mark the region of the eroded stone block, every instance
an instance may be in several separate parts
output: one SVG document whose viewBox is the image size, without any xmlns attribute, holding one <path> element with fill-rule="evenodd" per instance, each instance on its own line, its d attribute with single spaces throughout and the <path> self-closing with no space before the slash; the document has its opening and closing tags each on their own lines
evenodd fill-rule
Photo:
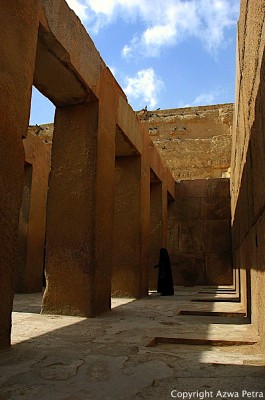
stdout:
<svg viewBox="0 0 265 400">
<path fill-rule="evenodd" d="M 180 185 L 180 197 L 183 198 L 189 198 L 189 197 L 193 198 L 197 198 L 206 197 L 208 194 L 208 187 L 207 180 L 201 179 L 203 180 L 186 180 L 181 182 Z"/>
<path fill-rule="evenodd" d="M 204 251 L 218 253 L 223 251 L 228 252 L 231 250 L 230 231 L 230 220 L 207 220 L 203 222 L 203 237 L 207 239 L 204 240 Z"/>
<path fill-rule="evenodd" d="M 197 251 L 201 251 L 203 247 L 202 236 L 202 222 L 199 220 L 191 220 L 189 221 L 184 221 L 180 223 L 179 236 L 179 249 L 181 252 L 185 252 L 190 251 L 193 253 Z"/>
<path fill-rule="evenodd" d="M 207 219 L 211 220 L 218 219 L 216 220 L 229 219 L 230 217 L 230 198 L 228 197 L 213 197 L 211 198 L 205 198 L 201 199 L 201 211 L 202 219 Z"/>
<path fill-rule="evenodd" d="M 223 252 L 216 254 L 210 254 L 206 255 L 206 270 L 207 280 L 208 284 L 213 285 L 231 285 L 233 282 L 232 265 L 231 252 Z"/>
<path fill-rule="evenodd" d="M 204 257 L 202 253 L 195 254 L 185 253 L 178 253 L 180 254 L 172 255 L 171 258 L 172 270 L 174 282 L 177 282 L 178 285 L 184 285 L 191 286 L 196 285 L 205 284 L 206 278 L 205 268 Z"/>
</svg>

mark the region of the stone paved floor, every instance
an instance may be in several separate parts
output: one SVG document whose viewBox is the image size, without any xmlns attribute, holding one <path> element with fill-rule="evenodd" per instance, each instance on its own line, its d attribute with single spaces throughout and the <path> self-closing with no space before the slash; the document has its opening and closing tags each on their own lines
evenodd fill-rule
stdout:
<svg viewBox="0 0 265 400">
<path fill-rule="evenodd" d="M 224 398 L 224 391 L 232 392 L 235 397 L 240 399 L 265 397 L 265 355 L 261 353 L 258 345 L 248 345 L 220 346 L 161 343 L 154 347 L 146 347 L 155 337 L 178 338 L 193 338 L 227 340 L 257 340 L 257 335 L 244 317 L 188 316 L 179 315 L 179 311 L 183 309 L 225 311 L 233 312 L 242 311 L 241 305 L 235 302 L 223 303 L 191 303 L 191 299 L 205 298 L 205 294 L 198 293 L 198 289 L 177 288 L 175 297 L 162 297 L 154 293 L 142 300 L 124 299 L 113 299 L 112 311 L 94 319 L 51 315 L 40 315 L 41 294 L 27 295 L 16 295 L 14 303 L 12 338 L 12 348 L 0 353 L 0 400 L 123 400 L 140 399 L 165 400 L 175 398 Z M 250 394 L 243 391 L 256 392 Z"/>
</svg>

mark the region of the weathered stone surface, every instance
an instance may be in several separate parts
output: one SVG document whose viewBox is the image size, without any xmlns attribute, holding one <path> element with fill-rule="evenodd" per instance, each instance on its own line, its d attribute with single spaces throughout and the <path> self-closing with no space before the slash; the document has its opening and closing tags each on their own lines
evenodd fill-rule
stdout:
<svg viewBox="0 0 265 400">
<path fill-rule="evenodd" d="M 52 154 L 52 165 L 49 183 L 46 243 L 46 272 L 47 284 L 44 296 L 43 307 L 43 312 L 50 313 L 60 313 L 87 316 L 93 315 L 92 300 L 93 277 L 95 268 L 94 249 L 94 214 L 95 158 L 97 142 L 96 137 L 97 130 L 98 106 L 96 102 L 95 104 L 58 108 L 56 112 Z M 78 131 L 78 140 L 75 139 Z"/>
<path fill-rule="evenodd" d="M 203 198 L 201 202 L 201 214 L 203 219 L 210 219 L 208 220 L 215 219 L 225 219 L 229 220 L 230 218 L 230 197 L 221 197 L 214 198 L 216 197 L 212 197 L 210 198 Z"/>
<path fill-rule="evenodd" d="M 186 253 L 185 252 L 177 253 L 171 256 L 171 261 L 172 265 L 173 275 L 174 282 L 179 285 L 189 286 L 200 285 L 206 284 L 206 276 L 204 255 L 201 253 L 194 253 L 190 252 Z"/>
<path fill-rule="evenodd" d="M 139 110 L 138 114 L 143 124 L 149 128 L 149 134 L 154 143 L 157 147 L 163 159 L 172 172 L 176 180 L 229 177 L 229 172 L 231 153 L 231 132 L 233 112 L 233 104 L 224 104 L 220 105 L 177 109 L 152 111 Z"/>
<path fill-rule="evenodd" d="M 12 351 L 1 352 L 0 363 L 1 400 L 37 399 L 68 400 L 123 400 L 148 399 L 153 400 L 170 399 L 172 390 L 185 391 L 207 390 L 216 393 L 217 389 L 237 391 L 246 390 L 265 390 L 264 373 L 264 357 L 256 346 L 192 346 L 192 338 L 223 341 L 228 340 L 256 340 L 257 337 L 250 324 L 243 324 L 244 317 L 204 317 L 184 316 L 179 314 L 179 310 L 212 310 L 212 304 L 191 301 L 201 295 L 193 288 L 178 288 L 174 297 L 164 297 L 154 294 L 138 301 L 115 300 L 116 306 L 111 313 L 90 320 L 79 317 L 40 315 L 32 312 L 32 304 L 41 306 L 41 295 L 15 295 L 14 308 L 23 312 L 14 312 L 13 321 Z M 187 344 L 158 343 L 154 348 L 146 346 L 157 336 L 188 339 Z M 238 303 L 214 303 L 217 311 L 238 312 L 242 309 Z"/>
<path fill-rule="evenodd" d="M 200 179 L 196 180 L 184 180 L 180 182 L 182 183 L 177 183 L 177 192 L 181 198 L 201 198 L 207 196 L 208 190 L 208 181 L 203 179 Z"/>
<path fill-rule="evenodd" d="M 0 50 L 0 108 L 1 112 L 0 131 L 0 158 L 1 162 L 0 183 L 0 278 L 0 348 L 9 344 L 10 338 L 12 304 L 14 289 L 14 277 L 13 272 L 15 267 L 17 255 L 18 225 L 23 186 L 24 154 L 22 139 L 27 133 L 30 108 L 31 90 L 33 78 L 38 27 L 39 23 L 38 16 L 38 8 L 39 2 L 34 0 L 18 2 L 12 0 L 8 5 L 2 0 L 0 4 L 1 35 Z"/>
<path fill-rule="evenodd" d="M 231 166 L 231 201 L 233 244 L 235 264 L 240 268 L 242 298 L 251 316 L 252 322 L 261 335 L 263 350 L 265 345 L 265 322 L 264 313 L 259 312 L 264 308 L 264 278 L 265 274 L 264 261 L 264 221 L 265 199 L 264 173 L 265 163 L 264 106 L 265 80 L 264 76 L 265 56 L 265 24 L 264 20 L 265 10 L 265 1 L 261 0 L 256 2 L 242 1 L 238 26 L 238 39 L 237 62 L 235 117 L 233 129 L 233 140 Z"/>
<path fill-rule="evenodd" d="M 54 129 L 54 124 L 52 123 L 48 123 L 50 124 L 44 124 L 32 126 L 29 126 L 28 130 L 28 134 L 33 135 L 38 138 L 42 141 L 47 144 L 52 144 L 53 135 Z"/>
<path fill-rule="evenodd" d="M 43 42 L 46 52 L 46 56 L 38 58 L 39 54 L 37 52 L 37 66 L 34 77 L 36 85 L 41 91 L 56 103 L 56 105 L 76 104 L 75 97 L 82 103 L 84 99 L 82 96 L 89 98 L 93 93 L 88 89 L 94 87 L 94 91 L 100 90 L 99 83 L 101 65 L 100 56 L 85 28 L 81 23 L 79 19 L 64 0 L 46 0 L 42 2 L 43 16 L 41 20 L 40 38 L 40 42 Z M 51 73 L 50 66 L 48 62 L 49 49 L 53 49 L 52 53 L 53 59 L 57 59 L 61 64 L 52 70 L 57 74 L 53 76 L 45 76 L 47 71 Z M 67 70 L 68 74 L 67 79 L 62 82 L 68 82 L 71 87 L 72 91 L 68 91 L 67 84 L 61 85 L 59 83 Z M 77 86 L 78 92 L 76 96 L 76 88 Z"/>
<path fill-rule="evenodd" d="M 200 198 L 196 197 L 196 193 L 194 197 L 192 197 L 192 192 L 188 192 L 190 197 L 177 198 L 173 205 L 174 209 L 174 218 L 176 218 L 180 220 L 185 220 L 200 219 L 201 217 L 201 208 L 202 210 Z M 184 185 L 184 180 L 183 183 Z"/>
<path fill-rule="evenodd" d="M 219 178 L 221 179 L 193 180 L 181 181 L 176 183 L 176 201 L 169 204 L 168 211 L 168 247 L 173 266 L 173 274 L 175 284 L 195 285 L 200 284 L 232 284 L 233 280 L 232 273 L 232 260 L 228 255 L 231 249 L 230 224 L 230 210 L 229 179 Z"/>
<path fill-rule="evenodd" d="M 186 220 L 187 221 L 182 221 L 180 225 L 179 242 L 179 251 L 182 252 L 197 252 L 202 250 L 202 225 L 200 219 L 195 220 L 194 218 L 192 221 Z"/>
<path fill-rule="evenodd" d="M 232 263 L 231 256 L 231 252 L 222 252 L 214 254 L 208 254 L 206 257 L 206 265 L 205 263 L 206 269 L 207 281 L 209 285 L 225 285 L 229 282 L 232 282 L 233 277 L 232 276 L 232 269 L 231 267 Z"/>
<path fill-rule="evenodd" d="M 25 152 L 25 171 L 24 188 L 20 213 L 19 232 L 19 255 L 16 270 L 16 291 L 23 292 L 37 292 L 42 290 L 43 282 L 44 257 L 45 245 L 46 219 L 46 213 L 48 186 L 48 180 L 50 171 L 51 155 L 51 143 L 53 132 L 53 124 L 49 125 L 30 127 L 27 136 L 23 141 Z"/>
<path fill-rule="evenodd" d="M 169 236 L 168 241 L 175 283 L 187 285 L 202 284 L 231 284 L 229 186 L 225 176 L 229 176 L 232 114 L 233 106 L 229 104 L 172 110 L 142 111 L 138 113 L 142 125 L 128 103 L 125 95 L 107 68 L 82 25 L 64 0 L 22 1 L 19 6 L 12 0 L 7 7 L 3 2 L 0 13 L 2 28 L 0 82 L 2 93 L 0 104 L 3 117 L 1 121 L 1 184 L 0 207 L 1 220 L 0 315 L 0 347 L 8 345 L 11 326 L 11 314 L 14 282 L 13 273 L 16 258 L 18 219 L 22 193 L 24 156 L 21 136 L 26 136 L 32 82 L 57 105 L 53 156 L 48 209 L 47 250 L 47 271 L 48 285 L 44 297 L 43 312 L 93 316 L 110 309 L 111 284 L 122 287 L 120 293 L 137 297 L 148 294 L 150 260 L 161 246 L 166 246 L 167 220 Z M 265 322 L 259 311 L 264 309 L 264 212 L 265 208 L 264 169 L 264 130 L 265 0 L 259 0 L 256 4 L 242 0 L 238 35 L 237 90 L 232 155 L 232 212 L 235 265 L 241 269 L 241 304 L 248 313 L 264 342 Z M 58 361 L 54 358 L 42 359 L 40 366 L 48 370 L 47 380 L 58 381 L 74 377 L 77 369 L 82 369 L 83 363 L 79 356 L 71 360 Z M 40 273 L 42 260 L 35 257 L 44 240 L 44 229 L 37 234 L 25 223 L 22 230 L 23 236 L 35 237 L 33 254 L 27 248 L 27 259 L 32 258 Z M 100 374 L 103 383 L 109 376 L 106 364 L 90 359 L 89 372 L 82 377 L 96 386 Z M 142 395 L 134 390 L 134 379 L 141 381 L 140 391 L 147 381 L 142 372 L 151 365 L 147 362 L 134 371 L 127 369 L 132 396 Z M 174 180 L 161 160 L 157 148 L 179 182 L 176 187 L 177 201 L 169 204 L 169 214 L 167 219 L 167 200 L 174 198 Z M 35 134 L 42 138 L 44 147 L 51 144 L 50 127 L 35 127 Z M 117 160 L 116 166 L 123 164 L 123 176 L 116 174 L 116 206 L 114 202 L 114 182 L 115 157 L 125 156 L 124 161 Z M 35 222 L 39 227 L 45 223 L 45 210 L 39 212 L 35 202 L 33 207 Z M 125 331 L 113 326 L 116 338 L 134 341 Z M 43 168 L 35 165 L 39 184 L 45 176 Z M 150 196 L 150 184 L 159 185 L 158 196 Z M 112 277 L 113 214 L 116 219 L 114 223 L 114 273 Z M 148 379 L 156 375 L 157 371 L 165 366 L 159 361 Z M 28 275 L 28 286 L 33 291 L 32 274 Z M 17 386 L 23 384 L 24 374 L 19 374 Z M 153 237 L 150 252 L 150 213 Z M 40 158 L 36 153 L 31 152 L 32 163 Z M 117 352 L 121 364 L 128 362 Z M 22 202 L 22 213 L 30 210 Z M 28 183 L 25 198 L 29 201 Z M 68 336 L 75 331 L 68 328 Z M 104 394 L 108 395 L 107 384 Z"/>
<path fill-rule="evenodd" d="M 205 251 L 212 252 L 219 252 L 223 251 L 227 252 L 231 250 L 230 229 L 230 220 L 228 219 L 221 220 L 217 219 L 218 220 L 208 220 L 204 221 L 203 226 L 203 237 L 205 237 L 204 247 Z"/>
<path fill-rule="evenodd" d="M 141 244 L 140 240 L 141 222 L 141 162 L 140 157 L 116 157 L 115 180 L 114 213 L 113 244 L 112 275 L 112 295 L 119 297 L 127 296 L 132 297 L 140 297 L 140 286 Z"/>
<path fill-rule="evenodd" d="M 161 181 L 156 183 L 151 183 L 150 188 L 150 241 L 149 264 L 149 289 L 157 289 L 157 275 L 158 271 L 153 267 L 158 265 L 159 260 L 160 248 L 162 247 L 163 237 L 163 207 L 162 202 L 163 198 L 162 189 L 162 185 Z"/>
<path fill-rule="evenodd" d="M 208 195 L 210 197 L 219 197 L 223 198 L 226 197 L 230 197 L 230 193 L 229 180 L 227 179 L 211 179 L 207 181 Z"/>
</svg>

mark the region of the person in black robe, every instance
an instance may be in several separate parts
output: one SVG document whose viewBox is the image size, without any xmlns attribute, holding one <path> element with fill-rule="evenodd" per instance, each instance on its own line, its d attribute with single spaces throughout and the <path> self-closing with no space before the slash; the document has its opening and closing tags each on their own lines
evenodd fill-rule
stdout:
<svg viewBox="0 0 265 400">
<path fill-rule="evenodd" d="M 158 275 L 157 292 L 161 294 L 163 296 L 167 296 L 174 295 L 173 279 L 172 274 L 170 259 L 167 251 L 165 248 L 161 248 L 160 251 L 159 264 L 154 268 L 158 268 Z"/>
</svg>

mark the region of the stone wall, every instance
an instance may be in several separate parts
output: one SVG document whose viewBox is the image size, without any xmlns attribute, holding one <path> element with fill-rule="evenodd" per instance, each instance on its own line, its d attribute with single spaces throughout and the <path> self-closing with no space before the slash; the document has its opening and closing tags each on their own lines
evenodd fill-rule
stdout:
<svg viewBox="0 0 265 400">
<path fill-rule="evenodd" d="M 265 161 L 265 133 L 264 129 L 265 119 L 264 97 L 265 89 L 264 75 L 265 65 L 265 25 L 264 21 L 265 11 L 265 0 L 259 0 L 254 2 L 243 0 L 241 4 L 240 17 L 238 27 L 238 38 L 235 115 L 234 123 L 232 147 L 231 177 L 232 219 L 233 245 L 235 265 L 241 269 L 241 275 L 246 276 L 247 282 L 247 291 L 243 291 L 244 295 L 243 301 L 248 304 L 248 311 L 251 315 L 251 320 L 263 340 L 264 346 L 265 320 L 264 313 L 260 311 L 265 309 L 265 297 L 264 293 L 265 281 L 265 189 L 264 181 Z"/>
<path fill-rule="evenodd" d="M 163 159 L 174 175 L 175 180 L 188 179 L 199 179 L 229 177 L 229 172 L 231 153 L 231 131 L 234 107 L 233 104 L 223 104 L 221 105 L 207 106 L 151 111 L 142 110 L 138 112 L 138 115 L 144 125 L 148 127 L 150 137 L 158 149 Z"/>
<path fill-rule="evenodd" d="M 168 213 L 168 247 L 171 258 L 175 285 L 227 285 L 232 284 L 232 269 L 230 219 L 230 204 L 229 183 L 231 155 L 232 124 L 234 108 L 234 104 L 221 104 L 223 105 L 206 106 L 164 110 L 148 111 L 144 109 L 138 112 L 138 116 L 143 124 L 149 128 L 149 135 L 177 182 L 176 189 L 176 202 L 169 202 Z M 156 277 L 150 267 L 150 288 L 156 288 Z"/>
<path fill-rule="evenodd" d="M 168 219 L 168 248 L 171 260 L 175 285 L 227 285 L 232 284 L 232 272 L 230 230 L 230 208 L 229 179 L 211 179 L 207 180 L 192 180 L 182 181 L 176 184 L 176 202 L 169 202 Z"/>
</svg>

